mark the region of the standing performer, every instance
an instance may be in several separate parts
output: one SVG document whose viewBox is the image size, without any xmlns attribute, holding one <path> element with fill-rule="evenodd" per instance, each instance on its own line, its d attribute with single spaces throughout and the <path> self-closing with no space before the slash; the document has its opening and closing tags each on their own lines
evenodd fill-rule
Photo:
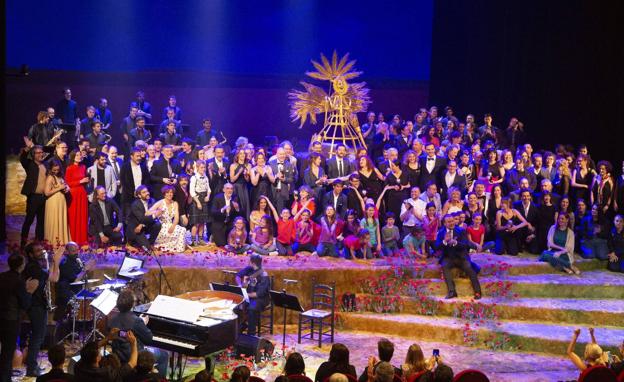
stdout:
<svg viewBox="0 0 624 382">
<path fill-rule="evenodd" d="M 255 253 L 250 256 L 249 265 L 236 274 L 236 282 L 238 286 L 246 288 L 249 298 L 249 302 L 247 308 L 247 329 L 249 335 L 255 335 L 259 329 L 259 316 L 262 311 L 270 302 L 270 280 L 268 275 L 262 267 L 263 260 L 261 255 Z"/>
<path fill-rule="evenodd" d="M 471 265 L 468 253 L 470 243 L 467 239 L 466 231 L 456 226 L 455 218 L 450 214 L 446 214 L 443 219 L 444 227 L 438 231 L 435 247 L 442 252 L 441 259 L 441 263 L 448 292 L 445 299 L 451 299 L 458 296 L 455 287 L 451 270 L 456 267 L 462 269 L 469 278 L 475 295 L 473 299 L 477 300 L 481 298 L 481 290 L 477 274 Z"/>
</svg>

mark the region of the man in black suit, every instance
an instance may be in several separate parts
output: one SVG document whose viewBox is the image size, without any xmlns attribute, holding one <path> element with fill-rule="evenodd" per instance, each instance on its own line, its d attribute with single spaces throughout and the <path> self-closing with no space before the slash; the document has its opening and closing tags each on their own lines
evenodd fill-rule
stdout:
<svg viewBox="0 0 624 382">
<path fill-rule="evenodd" d="M 538 254 L 539 250 L 538 241 L 536 237 L 536 228 L 539 221 L 539 213 L 536 205 L 532 201 L 532 196 L 529 189 L 525 188 L 520 190 L 520 200 L 514 203 L 513 208 L 517 210 L 524 218 L 527 221 L 528 225 L 520 230 L 521 240 L 520 244 L 526 248 L 531 254 Z"/>
<path fill-rule="evenodd" d="M 347 157 L 346 159 L 347 151 L 346 146 L 340 143 L 336 148 L 335 156 L 331 158 L 327 161 L 327 175 L 330 180 L 336 179 L 345 182 L 346 182 L 351 174 L 355 171 L 355 168 L 351 162 Z"/>
<path fill-rule="evenodd" d="M 413 129 L 413 124 L 409 121 L 402 125 L 400 133 L 395 139 L 395 146 L 397 149 L 400 157 L 402 157 L 405 152 L 411 148 L 413 139 L 414 137 L 412 133 L 411 129 Z"/>
<path fill-rule="evenodd" d="M 143 247 L 150 248 L 154 243 L 161 229 L 161 224 L 156 218 L 163 214 L 161 210 L 156 211 L 150 215 L 146 214 L 154 200 L 150 199 L 150 194 L 146 186 L 142 185 L 137 188 L 136 193 L 137 198 L 131 206 L 131 209 L 126 221 L 126 234 L 128 242 L 133 245 L 143 248 Z M 146 235 L 146 234 L 149 234 L 149 240 Z"/>
<path fill-rule="evenodd" d="M 289 202 L 290 200 L 291 194 L 294 190 L 295 174 L 295 169 L 291 163 L 287 158 L 285 149 L 280 147 L 277 150 L 275 159 L 269 161 L 269 165 L 275 175 L 275 181 L 272 185 L 273 200 L 275 201 L 275 206 L 277 211 L 281 211 L 285 208 L 290 208 Z"/>
<path fill-rule="evenodd" d="M 27 146 L 21 150 L 19 158 L 20 162 L 26 173 L 26 178 L 21 190 L 21 194 L 27 196 L 26 207 L 26 215 L 21 232 L 21 244 L 22 248 L 26 244 L 31 226 L 35 218 L 37 219 L 36 228 L 36 239 L 41 242 L 44 238 L 45 207 L 46 197 L 44 193 L 45 187 L 46 169 L 43 163 L 44 155 L 44 149 L 40 146 L 34 145 L 32 141 L 26 137 L 23 138 Z"/>
<path fill-rule="evenodd" d="M 223 186 L 228 182 L 229 166 L 230 164 L 228 160 L 225 156 L 225 151 L 223 145 L 217 145 L 214 150 L 215 155 L 207 164 L 210 188 L 215 191 L 211 194 L 215 196 L 223 190 Z"/>
<path fill-rule="evenodd" d="M 150 182 L 150 175 L 145 164 L 143 163 L 141 158 L 142 154 L 140 148 L 133 148 L 129 160 L 124 163 L 121 167 L 120 172 L 121 198 L 123 216 L 125 221 L 130 212 L 131 205 L 135 199 L 135 191 L 138 186 L 143 185 L 149 186 Z"/>
<path fill-rule="evenodd" d="M 343 189 L 343 183 L 339 180 L 335 180 L 332 184 L 333 190 L 328 192 L 324 194 L 322 201 L 322 211 L 321 216 L 328 206 L 332 206 L 336 212 L 336 216 L 338 216 L 342 219 L 346 219 L 347 204 L 348 204 L 346 195 L 342 193 Z"/>
<path fill-rule="evenodd" d="M 120 130 L 124 141 L 123 152 L 127 155 L 133 147 L 133 143 L 130 139 L 130 134 L 132 130 L 136 127 L 136 120 L 138 109 L 137 107 L 131 107 L 129 111 L 129 115 L 123 119 L 120 125 Z"/>
<path fill-rule="evenodd" d="M 420 189 L 424 190 L 429 182 L 433 182 L 440 187 L 439 181 L 440 179 L 440 175 L 446 166 L 444 158 L 436 156 L 436 149 L 434 143 L 429 143 L 425 145 L 425 156 L 419 159 L 421 169 L 421 173 L 419 181 L 419 185 Z"/>
<path fill-rule="evenodd" d="M 31 296 L 38 289 L 39 281 L 36 279 L 23 280 L 20 275 L 23 271 L 25 267 L 25 259 L 20 255 L 14 254 L 8 257 L 8 270 L 0 274 L 0 290 L 4 291 L 0 295 L 0 382 L 11 382 L 12 362 L 20 328 L 20 321 L 23 311 L 28 309 L 31 303 Z"/>
<path fill-rule="evenodd" d="M 211 210 L 212 218 L 211 230 L 213 241 L 217 246 L 222 247 L 227 244 L 227 234 L 231 228 L 234 218 L 239 215 L 240 209 L 238 200 L 234 194 L 234 186 L 230 183 L 226 183 L 223 187 L 223 192 L 216 195 L 213 201 Z"/>
<path fill-rule="evenodd" d="M 150 174 L 153 195 L 156 200 L 160 200 L 163 196 L 161 190 L 164 185 L 171 185 L 173 186 L 177 183 L 176 176 L 181 173 L 182 169 L 178 161 L 174 157 L 174 151 L 172 145 L 165 145 L 162 149 L 162 154 L 159 160 L 154 161 Z"/>
<path fill-rule="evenodd" d="M 89 234 L 95 237 L 99 246 L 110 243 L 114 245 L 120 245 L 123 237 L 121 233 L 122 223 L 120 208 L 114 200 L 107 198 L 106 189 L 102 186 L 97 186 L 95 190 L 95 197 L 89 208 Z"/>
<path fill-rule="evenodd" d="M 362 218 L 364 214 L 363 207 L 363 202 L 361 194 L 361 184 L 359 176 L 356 172 L 349 177 L 349 185 L 343 192 L 347 199 L 347 209 L 355 211 L 356 218 Z"/>
<path fill-rule="evenodd" d="M 391 162 L 395 164 L 395 165 L 399 165 L 399 153 L 397 149 L 393 147 L 391 147 L 386 150 L 387 154 L 387 158 L 379 162 L 378 167 L 379 171 L 386 177 L 391 171 Z"/>
<path fill-rule="evenodd" d="M 449 197 L 448 192 L 450 188 L 454 187 L 458 188 L 461 192 L 463 197 L 466 192 L 466 180 L 465 176 L 457 173 L 457 161 L 452 160 L 447 163 L 447 171 L 443 173 L 439 182 L 441 185 L 440 194 L 445 201 Z"/>
<path fill-rule="evenodd" d="M 440 262 L 442 266 L 444 277 L 448 292 L 445 298 L 450 299 L 458 296 L 455 288 L 455 284 L 453 280 L 452 269 L 457 268 L 462 269 L 470 279 L 474 293 L 474 299 L 481 299 L 481 289 L 477 274 L 471 265 L 468 252 L 471 245 L 467 238 L 466 231 L 459 227 L 456 227 L 455 219 L 452 215 L 448 214 L 443 217 L 444 227 L 439 230 L 437 236 L 435 244 L 435 248 L 442 252 Z"/>
</svg>

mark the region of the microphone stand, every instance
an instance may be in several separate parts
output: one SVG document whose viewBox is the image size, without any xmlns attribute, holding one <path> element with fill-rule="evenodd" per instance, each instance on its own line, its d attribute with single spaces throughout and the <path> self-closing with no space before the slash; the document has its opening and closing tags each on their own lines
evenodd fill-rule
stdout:
<svg viewBox="0 0 624 382">
<path fill-rule="evenodd" d="M 150 250 L 146 247 L 142 247 L 148 254 L 151 257 L 155 260 L 159 268 L 159 294 L 163 293 L 162 292 L 162 283 L 163 277 L 170 292 L 174 292 L 169 282 L 165 272 L 160 261 L 159 261 L 157 256 Z"/>
</svg>

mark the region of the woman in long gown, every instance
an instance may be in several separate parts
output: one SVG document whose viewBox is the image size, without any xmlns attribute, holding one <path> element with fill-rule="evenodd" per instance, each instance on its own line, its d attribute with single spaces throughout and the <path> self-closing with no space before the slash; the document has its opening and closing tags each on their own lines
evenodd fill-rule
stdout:
<svg viewBox="0 0 624 382">
<path fill-rule="evenodd" d="M 575 205 L 581 199 L 585 201 L 585 203 L 589 203 L 590 199 L 589 197 L 590 187 L 592 184 L 594 172 L 588 168 L 588 163 L 587 156 L 581 154 L 577 159 L 577 165 L 572 173 L 571 182 L 573 202 Z"/>
<path fill-rule="evenodd" d="M 67 220 L 67 206 L 65 193 L 69 192 L 69 188 L 61 176 L 61 163 L 54 158 L 49 164 L 44 192 L 47 198 L 45 208 L 44 238 L 50 244 L 54 246 L 61 246 L 71 241 Z"/>
<path fill-rule="evenodd" d="M 83 153 L 79 151 L 73 151 L 70 155 L 70 164 L 66 170 L 65 180 L 70 189 L 69 191 L 71 198 L 68 207 L 68 219 L 70 231 L 70 235 L 73 241 L 80 245 L 85 245 L 88 241 L 88 200 L 85 185 L 91 180 L 86 174 L 86 167 L 82 162 L 84 158 Z"/>
<path fill-rule="evenodd" d="M 259 151 L 255 157 L 256 166 L 252 168 L 250 179 L 252 186 L 252 194 L 251 205 L 256 206 L 263 195 L 271 200 L 272 200 L 271 184 L 275 180 L 271 167 L 266 164 L 266 157 L 263 151 Z"/>
<path fill-rule="evenodd" d="M 404 201 L 408 197 L 407 188 L 409 187 L 409 183 L 406 172 L 402 171 L 401 167 L 391 162 L 390 166 L 391 172 L 387 175 L 385 180 L 386 186 L 390 186 L 391 188 L 387 190 L 386 201 L 386 211 L 392 212 L 396 217 L 400 217 L 401 207 Z M 402 226 L 400 219 L 395 219 L 399 228 Z"/>
<path fill-rule="evenodd" d="M 547 238 L 550 227 L 554 225 L 555 221 L 556 208 L 552 203 L 551 193 L 544 193 L 539 203 L 538 208 L 538 222 L 537 233 L 538 247 L 539 251 L 544 251 L 547 247 Z"/>
<path fill-rule="evenodd" d="M 230 182 L 234 185 L 235 193 L 238 197 L 240 208 L 240 213 L 248 217 L 251 211 L 249 192 L 249 183 L 251 170 L 251 166 L 247 161 L 246 155 L 244 150 L 239 150 L 236 154 L 233 162 L 230 166 Z"/>
<path fill-rule="evenodd" d="M 161 229 L 155 241 L 155 247 L 162 251 L 173 252 L 183 252 L 186 247 L 186 238 L 185 240 L 186 230 L 184 227 L 178 225 L 179 219 L 179 209 L 178 204 L 174 199 L 174 187 L 167 185 L 162 188 L 163 199 L 160 200 L 151 207 L 149 212 L 159 217 L 161 225 Z"/>
</svg>

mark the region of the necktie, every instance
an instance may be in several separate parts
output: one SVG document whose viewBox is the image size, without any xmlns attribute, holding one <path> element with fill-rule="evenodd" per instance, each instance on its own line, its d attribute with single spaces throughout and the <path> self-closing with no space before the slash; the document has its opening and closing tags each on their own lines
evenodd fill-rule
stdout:
<svg viewBox="0 0 624 382">
<path fill-rule="evenodd" d="M 172 173 L 172 170 L 170 162 L 167 160 L 168 175 L 171 177 Z"/>
<path fill-rule="evenodd" d="M 342 160 L 339 160 L 338 165 L 338 169 L 339 177 L 342 177 L 343 175 L 343 164 Z"/>
</svg>

